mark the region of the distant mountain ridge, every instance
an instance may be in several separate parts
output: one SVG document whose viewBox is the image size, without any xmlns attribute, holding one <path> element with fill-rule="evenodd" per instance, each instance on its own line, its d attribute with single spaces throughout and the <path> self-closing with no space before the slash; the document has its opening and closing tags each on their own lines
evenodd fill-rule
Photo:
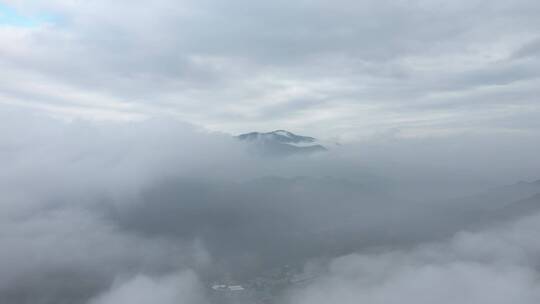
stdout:
<svg viewBox="0 0 540 304">
<path fill-rule="evenodd" d="M 252 132 L 239 135 L 236 138 L 254 145 L 253 146 L 257 151 L 262 153 L 262 154 L 274 156 L 280 156 L 304 153 L 309 153 L 327 151 L 327 148 L 318 143 L 317 139 L 313 137 L 294 134 L 294 133 L 284 130 L 276 130 L 269 132 Z"/>
</svg>

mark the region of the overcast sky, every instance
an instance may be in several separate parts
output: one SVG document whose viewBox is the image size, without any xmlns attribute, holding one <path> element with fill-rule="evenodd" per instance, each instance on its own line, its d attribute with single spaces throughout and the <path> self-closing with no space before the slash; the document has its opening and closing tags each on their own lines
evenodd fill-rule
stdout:
<svg viewBox="0 0 540 304">
<path fill-rule="evenodd" d="M 301 133 L 344 141 L 381 134 L 396 134 L 400 136 L 443 136 L 448 134 L 516 132 L 534 134 L 539 132 L 540 60 L 540 2 L 533 0 L 460 0 L 370 1 L 333 0 L 266 1 L 164 0 L 149 1 L 7 0 L 0 3 L 0 104 L 45 112 L 63 118 L 80 117 L 101 120 L 123 120 L 165 115 L 212 130 L 234 133 L 254 130 L 288 129 Z"/>
</svg>

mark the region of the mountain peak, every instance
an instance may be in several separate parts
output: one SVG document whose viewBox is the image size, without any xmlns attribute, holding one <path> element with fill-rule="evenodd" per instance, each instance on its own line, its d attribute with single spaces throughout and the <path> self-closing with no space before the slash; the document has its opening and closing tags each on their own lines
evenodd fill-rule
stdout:
<svg viewBox="0 0 540 304">
<path fill-rule="evenodd" d="M 328 150 L 323 146 L 319 144 L 315 138 L 308 136 L 298 135 L 286 130 L 280 130 L 282 129 L 269 132 L 253 132 L 242 134 L 237 136 L 240 140 L 252 143 L 258 147 L 258 149 L 266 154 L 279 155 L 290 154 L 319 152 Z"/>
</svg>

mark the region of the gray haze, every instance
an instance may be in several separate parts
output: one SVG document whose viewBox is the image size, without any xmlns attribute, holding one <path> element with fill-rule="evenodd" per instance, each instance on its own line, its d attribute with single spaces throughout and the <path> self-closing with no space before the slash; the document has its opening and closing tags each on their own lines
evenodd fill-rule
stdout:
<svg viewBox="0 0 540 304">
<path fill-rule="evenodd" d="M 193 126 L 166 119 L 131 122 L 98 123 L 87 121 L 66 122 L 44 116 L 11 109 L 2 112 L 0 159 L 3 170 L 0 174 L 1 207 L 0 262 L 0 300 L 11 303 L 207 303 L 208 283 L 227 276 L 241 283 L 269 270 L 286 265 L 302 268 L 315 263 L 320 274 L 316 281 L 283 293 L 279 302 L 310 303 L 314 297 L 324 302 L 355 302 L 362 298 L 371 303 L 392 303 L 393 299 L 403 299 L 413 286 L 386 287 L 385 279 L 398 284 L 409 276 L 430 281 L 433 274 L 444 286 L 456 276 L 467 275 L 474 293 L 467 301 L 481 303 L 490 299 L 482 288 L 507 281 L 488 281 L 494 272 L 513 284 L 506 298 L 534 302 L 536 240 L 515 230 L 513 222 L 540 210 L 540 182 L 504 183 L 515 178 L 520 168 L 538 169 L 531 154 L 539 144 L 525 137 L 499 137 L 497 144 L 509 146 L 508 153 L 492 156 L 488 139 L 483 145 L 467 146 L 474 138 L 448 139 L 441 148 L 436 140 L 377 141 L 360 145 L 340 145 L 320 154 L 271 157 L 254 153 L 246 143 L 224 133 L 209 133 Z M 495 242 L 493 233 L 502 233 L 532 242 L 515 254 L 512 245 L 494 258 L 480 241 L 467 243 L 473 253 L 452 252 L 465 235 Z M 443 151 L 447 145 L 466 145 L 452 154 Z M 474 259 L 487 260 L 486 264 L 466 268 Z M 426 301 L 445 296 L 435 290 Z M 418 147 L 416 156 L 409 155 L 410 144 Z M 375 288 L 372 295 L 363 293 L 361 288 Z M 527 256 L 532 261 L 520 259 L 516 254 Z M 535 217 L 526 221 L 535 225 Z M 413 292 L 411 301 L 417 301 Z"/>
<path fill-rule="evenodd" d="M 540 2 L 532 0 L 296 1 L 264 1 L 164 0 L 148 1 L 11 0 L 0 2 L 0 304 L 241 304 L 396 303 L 535 304 L 540 302 L 540 244 L 537 236 L 540 225 Z M 306 137 L 317 153 L 300 153 L 287 142 L 240 140 L 239 134 L 268 134 L 273 130 L 287 130 Z M 222 283 L 243 285 L 250 296 L 230 301 L 210 287 Z"/>
</svg>

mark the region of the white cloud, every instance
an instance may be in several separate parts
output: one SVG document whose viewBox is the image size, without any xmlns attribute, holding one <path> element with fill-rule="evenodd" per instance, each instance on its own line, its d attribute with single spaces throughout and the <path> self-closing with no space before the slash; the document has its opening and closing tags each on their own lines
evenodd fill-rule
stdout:
<svg viewBox="0 0 540 304">
<path fill-rule="evenodd" d="M 115 283 L 110 290 L 98 296 L 89 302 L 89 304 L 149 304 L 153 303 L 168 304 L 198 304 L 205 303 L 201 287 L 195 275 L 191 272 L 184 272 L 177 274 L 156 278 L 140 275 L 129 280 Z"/>
<path fill-rule="evenodd" d="M 446 242 L 423 245 L 410 250 L 384 251 L 372 254 L 357 254 L 334 259 L 328 266 L 328 272 L 313 283 L 294 292 L 289 303 L 340 303 L 344 304 L 353 303 L 389 304 L 398 303 L 468 303 L 472 304 L 507 303 L 533 304 L 540 300 L 537 265 L 540 254 L 540 248 L 535 236 L 540 224 L 540 216 L 532 216 L 511 224 L 478 232 L 462 232 Z"/>
</svg>

